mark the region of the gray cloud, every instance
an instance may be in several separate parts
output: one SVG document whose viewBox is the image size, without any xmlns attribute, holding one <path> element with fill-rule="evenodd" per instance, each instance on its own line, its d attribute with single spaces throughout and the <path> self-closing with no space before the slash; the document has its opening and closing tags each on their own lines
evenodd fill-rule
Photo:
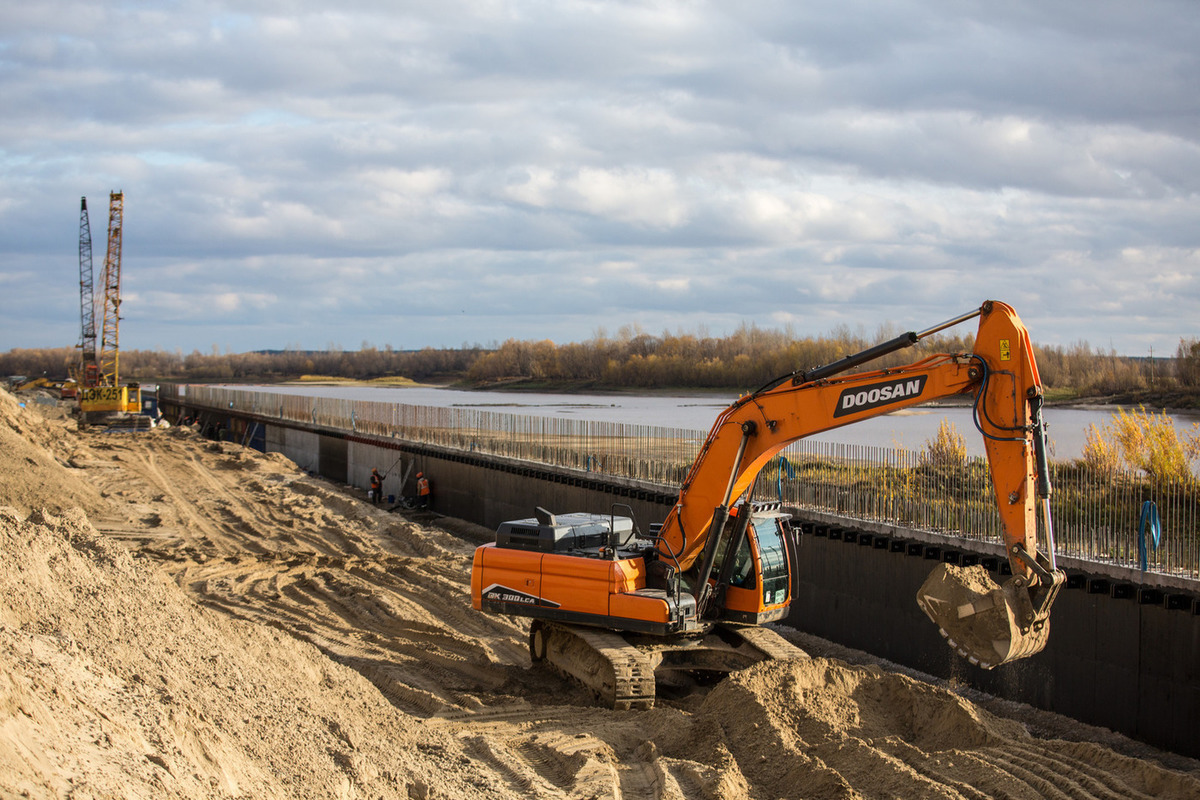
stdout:
<svg viewBox="0 0 1200 800">
<path fill-rule="evenodd" d="M 0 11 L 0 347 L 63 346 L 78 339 L 76 236 L 79 195 L 88 195 L 98 264 L 102 261 L 107 191 L 126 192 L 123 346 L 194 350 L 372 343 L 413 347 L 532 338 L 571 341 L 633 323 L 651 331 L 703 328 L 720 335 L 745 322 L 821 335 L 839 324 L 925 326 L 993 297 L 1014 303 L 1039 342 L 1088 342 L 1134 354 L 1172 352 L 1180 337 L 1200 335 L 1200 228 L 1196 201 L 1200 186 L 1200 9 L 1190 2 L 836 3 L 529 2 L 307 3 L 96 4 L 53 1 Z"/>
</svg>

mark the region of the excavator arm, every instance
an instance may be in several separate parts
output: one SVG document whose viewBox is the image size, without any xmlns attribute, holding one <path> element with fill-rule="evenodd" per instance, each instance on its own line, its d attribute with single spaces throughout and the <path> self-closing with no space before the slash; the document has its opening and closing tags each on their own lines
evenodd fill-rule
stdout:
<svg viewBox="0 0 1200 800">
<path fill-rule="evenodd" d="M 919 333 L 911 332 L 827 366 L 782 377 L 739 399 L 719 416 L 680 491 L 678 501 L 664 523 L 657 543 L 661 558 L 670 559 L 687 578 L 702 617 L 713 613 L 713 575 L 720 538 L 735 502 L 750 491 L 758 474 L 785 446 L 802 438 L 918 404 L 957 395 L 972 396 L 975 424 L 984 439 L 1012 577 L 1002 588 L 988 585 L 986 574 L 962 575 L 945 565 L 935 570 L 918 594 L 918 602 L 955 648 L 985 668 L 1037 652 L 1044 647 L 1049 609 L 1064 575 L 1055 568 L 1045 430 L 1041 414 L 1042 387 L 1027 330 L 1011 306 L 991 300 L 976 310 Z M 979 326 L 972 353 L 932 355 L 909 365 L 845 375 L 848 370 L 914 344 L 927 336 L 978 316 Z M 1038 549 L 1037 506 L 1041 505 L 1047 547 Z"/>
</svg>

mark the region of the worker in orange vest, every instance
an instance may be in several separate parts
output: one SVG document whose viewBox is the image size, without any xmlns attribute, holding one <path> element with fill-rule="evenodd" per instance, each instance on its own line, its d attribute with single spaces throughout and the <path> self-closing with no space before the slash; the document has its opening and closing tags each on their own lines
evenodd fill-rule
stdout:
<svg viewBox="0 0 1200 800">
<path fill-rule="evenodd" d="M 427 508 L 429 503 L 431 491 L 429 482 L 422 472 L 418 472 L 416 476 L 417 480 L 418 507 L 422 508 Z"/>
<path fill-rule="evenodd" d="M 378 505 L 381 501 L 382 497 L 382 477 L 378 472 L 377 468 L 373 468 L 370 477 L 370 498 L 372 502 Z"/>
</svg>

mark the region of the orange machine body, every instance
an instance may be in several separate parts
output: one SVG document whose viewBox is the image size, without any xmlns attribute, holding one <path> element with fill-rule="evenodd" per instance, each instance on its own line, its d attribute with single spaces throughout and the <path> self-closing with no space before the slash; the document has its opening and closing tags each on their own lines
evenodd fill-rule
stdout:
<svg viewBox="0 0 1200 800">
<path fill-rule="evenodd" d="M 485 595 L 510 606 L 522 615 L 596 624 L 604 623 L 631 620 L 642 622 L 646 630 L 667 632 L 670 620 L 667 598 L 646 593 L 646 559 L 637 556 L 614 559 L 508 549 L 493 544 L 480 546 L 475 553 L 472 577 L 472 596 L 475 607 L 480 609 Z"/>
</svg>

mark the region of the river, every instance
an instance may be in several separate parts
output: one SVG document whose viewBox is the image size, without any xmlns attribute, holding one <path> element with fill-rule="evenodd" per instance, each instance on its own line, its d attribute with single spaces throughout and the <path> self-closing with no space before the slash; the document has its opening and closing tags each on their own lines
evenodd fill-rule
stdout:
<svg viewBox="0 0 1200 800">
<path fill-rule="evenodd" d="M 638 394 L 568 394 L 456 390 L 433 387 L 383 387 L 300 385 L 241 386 L 235 388 L 270 392 L 422 406 L 470 408 L 525 415 L 602 421 L 708 431 L 718 413 L 737 397 L 733 393 Z M 810 437 L 815 440 L 843 444 L 919 449 L 935 436 L 942 420 L 950 421 L 963 436 L 971 455 L 983 455 L 982 438 L 975 433 L 969 407 L 919 407 L 890 414 Z M 1045 412 L 1053 459 L 1068 460 L 1078 458 L 1084 449 L 1088 426 L 1103 427 L 1111 422 L 1113 409 L 1105 407 L 1048 407 Z M 1200 420 L 1200 414 L 1175 413 L 1171 416 L 1182 433 Z"/>
</svg>

